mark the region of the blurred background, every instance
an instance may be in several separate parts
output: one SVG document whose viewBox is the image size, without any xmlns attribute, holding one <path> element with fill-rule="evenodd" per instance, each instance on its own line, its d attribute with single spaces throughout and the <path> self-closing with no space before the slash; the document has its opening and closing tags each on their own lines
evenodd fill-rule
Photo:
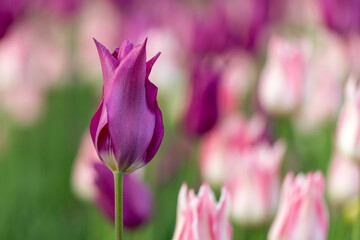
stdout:
<svg viewBox="0 0 360 240">
<path fill-rule="evenodd" d="M 153 68 L 150 79 L 158 88 L 158 102 L 163 114 L 165 133 L 158 155 L 135 177 L 148 187 L 152 199 L 149 216 L 140 224 L 127 228 L 126 239 L 171 239 L 175 227 L 178 190 L 184 181 L 196 192 L 203 181 L 209 182 L 217 197 L 222 185 L 229 186 L 233 199 L 232 219 L 234 239 L 265 239 L 278 204 L 280 181 L 289 170 L 296 173 L 321 170 L 326 178 L 325 194 L 330 218 L 328 239 L 351 239 L 359 208 L 356 202 L 359 186 L 359 170 L 350 160 L 345 167 L 339 167 L 345 156 L 340 156 L 333 146 L 340 108 L 345 100 L 344 87 L 349 76 L 358 74 L 360 69 L 360 1 L 352 0 L 146 0 L 0 0 L 0 239 L 78 239 L 113 239 L 113 224 L 98 196 L 102 190 L 93 190 L 98 187 L 94 170 L 86 173 L 75 163 L 88 156 L 80 148 L 86 140 L 90 122 L 101 98 L 102 79 L 101 68 L 93 37 L 106 46 L 111 52 L 127 38 L 138 45 L 148 36 L 147 60 L 160 51 L 161 55 Z M 248 192 L 258 181 L 258 171 L 274 180 L 274 188 L 266 186 L 274 197 L 266 208 L 256 201 L 258 193 Z M 252 173 L 253 165 L 245 162 L 244 151 L 262 148 L 265 143 L 265 158 L 256 163 L 259 170 Z M 239 182 L 249 187 L 238 189 Z M 255 198 L 242 201 L 244 195 Z M 346 169 L 338 174 L 336 169 Z M 332 167 L 334 160 L 338 165 Z"/>
</svg>

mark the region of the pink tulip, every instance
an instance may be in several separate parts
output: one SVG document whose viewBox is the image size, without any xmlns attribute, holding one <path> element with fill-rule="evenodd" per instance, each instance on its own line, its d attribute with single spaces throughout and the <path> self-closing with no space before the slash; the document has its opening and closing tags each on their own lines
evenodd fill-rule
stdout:
<svg viewBox="0 0 360 240">
<path fill-rule="evenodd" d="M 97 51 L 88 51 L 93 48 L 92 36 L 97 39 L 100 37 L 104 45 L 114 48 L 120 42 L 117 42 L 120 37 L 119 31 L 118 30 L 121 23 L 121 19 L 116 8 L 113 7 L 109 1 L 89 1 L 81 10 L 78 17 L 78 30 L 76 31 L 77 37 L 77 47 L 75 50 L 76 59 L 78 62 L 79 71 L 85 75 L 84 79 L 97 80 L 101 75 L 101 68 L 99 64 L 99 57 Z"/>
<path fill-rule="evenodd" d="M 172 240 L 227 240 L 232 239 L 232 229 L 229 217 L 229 210 L 230 206 L 229 197 L 226 189 L 222 189 L 221 197 L 218 203 L 216 203 L 215 197 L 209 185 L 203 183 L 197 196 L 192 188 L 189 193 L 186 184 L 183 184 L 180 190 L 178 200 L 177 216 L 175 232 Z"/>
<path fill-rule="evenodd" d="M 306 58 L 304 48 L 299 44 L 292 43 L 279 37 L 274 37 L 270 40 L 268 52 L 268 58 L 260 78 L 259 89 L 259 98 L 261 106 L 269 113 L 273 115 L 289 115 L 295 112 L 301 102 L 306 71 Z"/>
<path fill-rule="evenodd" d="M 255 63 L 251 56 L 239 50 L 231 51 L 232 52 L 225 57 L 225 64 L 219 87 L 219 97 L 220 115 L 224 116 L 233 112 L 239 109 L 240 104 L 245 100 L 246 95 L 252 86 L 254 82 L 256 73 Z"/>
<path fill-rule="evenodd" d="M 268 236 L 268 240 L 324 240 L 327 238 L 328 224 L 329 219 L 326 205 L 324 199 L 324 180 L 321 172 L 317 172 L 313 173 L 309 173 L 306 175 L 300 174 L 294 177 L 293 173 L 288 173 L 284 181 L 282 189 L 280 204 L 276 217 L 270 229 Z"/>
<path fill-rule="evenodd" d="M 338 122 L 337 126 L 336 141 L 336 146 L 338 151 L 349 158 L 355 160 L 360 161 L 360 88 L 357 84 L 357 80 L 355 76 L 351 76 L 348 81 L 346 87 L 346 93 L 345 91 L 346 98 L 341 111 Z"/>
<path fill-rule="evenodd" d="M 67 71 L 67 56 L 64 45 L 62 45 L 62 39 L 44 25 L 34 20 L 19 23 L 12 28 L 0 42 L 0 104 L 15 121 L 21 124 L 30 124 L 37 120 L 41 113 L 44 105 L 45 90 L 50 86 L 54 85 Z M 51 52 L 51 58 L 49 58 L 49 52 Z"/>
<path fill-rule="evenodd" d="M 227 184 L 232 201 L 232 209 L 231 214 L 236 221 L 244 225 L 258 225 L 268 221 L 274 215 L 278 202 L 278 197 L 280 189 L 280 183 L 279 174 L 281 163 L 285 153 L 286 148 L 284 142 L 278 141 L 272 146 L 264 143 L 245 150 L 241 152 L 234 153 L 233 157 L 236 161 L 233 165 L 233 177 L 229 180 Z"/>
<path fill-rule="evenodd" d="M 356 198 L 359 190 L 360 174 L 359 169 L 356 163 L 339 154 L 335 154 L 332 159 L 328 175 L 328 192 L 329 200 L 335 205 L 343 205 Z"/>
<path fill-rule="evenodd" d="M 346 49 L 344 43 L 336 36 L 324 30 L 318 29 L 316 36 L 316 41 L 314 41 L 313 51 L 309 60 L 308 72 L 305 84 L 303 99 L 299 111 L 296 116 L 297 124 L 301 130 L 309 132 L 324 123 L 334 120 L 337 115 L 341 105 L 342 93 L 342 86 L 343 78 L 348 69 L 348 62 L 346 58 Z M 327 98 L 327 102 L 323 100 Z"/>
<path fill-rule="evenodd" d="M 257 116 L 256 116 L 249 120 L 244 119 L 243 116 L 237 114 L 233 114 L 224 119 L 218 126 L 206 135 L 204 137 L 200 146 L 200 170 L 204 179 L 212 184 L 220 186 L 226 181 L 230 171 L 232 171 L 233 167 L 232 161 L 228 155 L 230 149 L 234 149 L 241 150 L 251 146 L 257 142 L 258 142 L 264 132 L 265 127 L 265 123 L 263 119 Z"/>
</svg>

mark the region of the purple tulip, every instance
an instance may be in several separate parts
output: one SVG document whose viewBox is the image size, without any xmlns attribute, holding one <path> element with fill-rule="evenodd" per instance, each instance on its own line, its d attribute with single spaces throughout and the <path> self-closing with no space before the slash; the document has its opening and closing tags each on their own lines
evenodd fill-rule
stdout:
<svg viewBox="0 0 360 240">
<path fill-rule="evenodd" d="M 25 3 L 25 1 L 21 0 L 1 0 L 0 3 L 0 39 L 4 36 L 8 29 L 15 21 L 19 16 L 23 10 Z"/>
<path fill-rule="evenodd" d="M 128 174 L 124 176 L 123 214 L 125 227 L 132 228 L 139 226 L 147 221 L 150 217 L 152 213 L 153 197 L 150 188 L 138 179 L 132 174 Z M 96 171 L 95 183 L 98 189 L 98 193 L 96 197 L 96 203 L 102 211 L 104 215 L 112 221 L 115 219 L 115 200 L 114 187 L 113 174 L 107 167 L 102 164 L 96 163 L 94 167 Z"/>
<path fill-rule="evenodd" d="M 343 1 L 335 0 L 319 0 L 324 20 L 328 27 L 333 30 L 341 34 L 347 34 L 352 31 L 360 32 L 360 0 L 341 0 Z"/>
<path fill-rule="evenodd" d="M 185 120 L 185 127 L 188 132 L 194 135 L 199 135 L 203 134 L 209 130 L 214 126 L 217 121 L 218 117 L 218 88 L 219 84 L 220 76 L 219 72 L 214 69 L 212 65 L 206 64 L 204 65 L 196 66 L 193 71 L 192 80 L 191 78 L 192 91 L 189 105 L 186 113 Z"/>
<path fill-rule="evenodd" d="M 100 58 L 103 75 L 103 89 L 101 101 L 99 106 L 91 121 L 90 127 L 90 131 L 95 148 L 100 158 L 112 171 L 116 171 L 124 173 L 129 173 L 138 169 L 145 165 L 154 157 L 160 146 L 164 133 L 164 128 L 162 120 L 162 114 L 156 100 L 157 94 L 157 87 L 149 81 L 148 77 L 154 64 L 160 53 L 146 63 L 146 41 L 141 45 L 134 46 L 131 42 L 127 40 L 111 54 L 104 46 L 94 39 Z"/>
</svg>

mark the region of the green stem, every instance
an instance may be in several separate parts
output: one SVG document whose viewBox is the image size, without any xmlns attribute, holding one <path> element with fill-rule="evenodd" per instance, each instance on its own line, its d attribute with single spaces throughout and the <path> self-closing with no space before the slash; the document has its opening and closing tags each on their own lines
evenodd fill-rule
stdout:
<svg viewBox="0 0 360 240">
<path fill-rule="evenodd" d="M 115 197 L 115 240 L 123 240 L 123 180 L 124 176 L 123 173 L 119 172 L 114 172 L 114 177 Z"/>
<path fill-rule="evenodd" d="M 358 240 L 360 237 L 360 189 L 358 190 L 357 203 L 356 207 L 357 215 L 357 216 L 355 220 L 354 220 L 352 232 L 352 239 L 354 240 Z M 360 171 L 360 165 L 359 163 L 358 168 Z M 360 184 L 359 185 L 360 187 Z"/>
</svg>

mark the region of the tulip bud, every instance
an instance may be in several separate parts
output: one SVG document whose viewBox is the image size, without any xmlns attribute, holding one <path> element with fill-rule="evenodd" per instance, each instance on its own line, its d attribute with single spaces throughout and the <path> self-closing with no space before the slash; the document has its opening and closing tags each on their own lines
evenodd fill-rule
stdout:
<svg viewBox="0 0 360 240">
<path fill-rule="evenodd" d="M 256 116 L 249 120 L 247 120 L 242 116 L 238 114 L 233 114 L 224 119 L 220 124 L 203 137 L 200 147 L 200 170 L 204 179 L 214 185 L 220 186 L 227 180 L 229 173 L 233 171 L 233 160 L 228 155 L 232 149 L 242 150 L 249 147 L 258 142 L 264 132 L 265 126 L 264 120 L 258 116 Z"/>
<path fill-rule="evenodd" d="M 354 159 L 352 160 L 360 161 L 360 111 L 360 88 L 357 84 L 356 78 L 353 76 L 351 76 L 348 81 L 346 87 L 346 93 L 345 91 L 346 98 L 339 116 L 339 119 L 337 124 L 336 141 L 336 146 L 338 151 L 349 158 Z"/>
<path fill-rule="evenodd" d="M 138 169 L 147 164 L 154 156 L 160 146 L 164 133 L 164 128 L 162 120 L 162 114 L 156 100 L 157 92 L 157 87 L 150 82 L 148 78 L 152 67 L 156 60 L 159 54 L 147 62 L 145 53 L 146 41 L 141 45 L 135 46 L 129 41 L 124 41 L 120 49 L 117 48 L 112 54 L 102 45 L 94 39 L 100 58 L 104 81 L 102 98 L 99 106 L 91 121 L 90 130 L 93 142 L 98 154 L 101 159 L 112 171 L 116 171 L 124 173 L 129 173 Z"/>
<path fill-rule="evenodd" d="M 338 205 L 343 206 L 348 203 L 352 200 L 357 197 L 357 194 L 359 190 L 360 173 L 358 166 L 354 162 L 339 154 L 335 154 L 332 159 L 328 176 L 328 191 L 329 199 L 334 205 Z"/>
<path fill-rule="evenodd" d="M 197 196 L 195 194 L 193 188 L 188 192 L 186 184 L 183 184 L 180 190 L 178 199 L 177 216 L 175 232 L 172 240 L 228 240 L 232 239 L 232 229 L 229 217 L 229 209 L 230 205 L 229 198 L 227 191 L 223 189 L 218 203 L 216 203 L 215 197 L 209 185 L 203 183 Z"/>
<path fill-rule="evenodd" d="M 305 78 L 305 74 L 306 60 L 304 51 L 300 45 L 288 42 L 285 40 L 278 37 L 274 37 L 270 41 L 268 52 L 268 58 L 260 78 L 259 89 L 259 98 L 261 106 L 269 113 L 275 115 L 289 115 L 296 111 L 301 101 L 303 92 L 303 86 Z"/>
<path fill-rule="evenodd" d="M 83 138 L 79 152 L 75 162 L 72 174 L 72 187 L 75 194 L 83 200 L 96 204 L 101 211 L 110 221 L 114 221 L 115 203 L 113 173 L 105 166 L 101 162 L 97 155 L 90 136 L 87 133 Z M 150 188 L 143 182 L 141 180 L 135 172 L 124 176 L 123 202 L 124 208 L 124 226 L 128 228 L 133 228 L 144 224 L 150 217 L 152 213 L 153 201 L 153 197 Z"/>
<path fill-rule="evenodd" d="M 306 175 L 300 174 L 295 177 L 292 173 L 288 173 L 285 178 L 282 189 L 280 204 L 276 217 L 270 229 L 268 236 L 268 240 L 324 240 L 327 238 L 328 224 L 328 212 L 323 198 L 324 192 L 324 180 L 321 172 L 317 172 L 313 173 L 309 173 Z"/>
<path fill-rule="evenodd" d="M 234 176 L 229 180 L 227 184 L 232 201 L 232 209 L 231 214 L 236 221 L 244 225 L 258 225 L 267 222 L 274 215 L 278 202 L 278 197 L 280 189 L 280 183 L 279 174 L 280 168 L 286 149 L 284 142 L 278 141 L 272 146 L 264 143 L 245 150 L 241 152 L 234 153 L 233 156 L 236 160 L 233 167 Z"/>
</svg>

